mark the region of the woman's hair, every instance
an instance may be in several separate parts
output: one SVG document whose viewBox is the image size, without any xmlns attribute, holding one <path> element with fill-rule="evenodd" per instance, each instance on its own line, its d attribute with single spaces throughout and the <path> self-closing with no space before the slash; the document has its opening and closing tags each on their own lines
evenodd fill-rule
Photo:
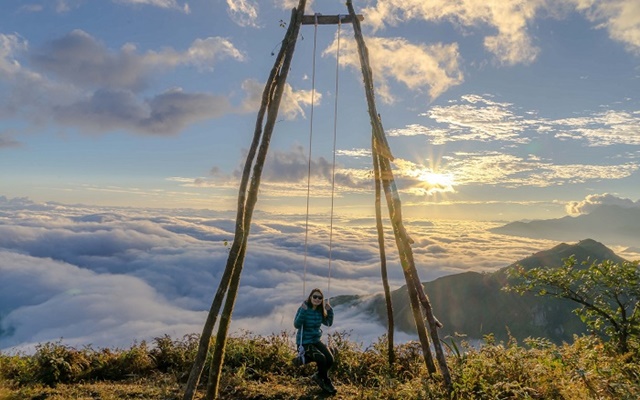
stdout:
<svg viewBox="0 0 640 400">
<path fill-rule="evenodd" d="M 324 295 L 321 289 L 317 288 L 313 288 L 315 289 L 312 289 L 307 299 L 307 304 L 312 308 L 313 308 L 312 297 L 314 293 L 318 293 L 322 296 L 323 300 L 320 306 L 321 312 L 324 318 L 328 317 L 327 316 L 327 312 L 324 306 Z"/>
</svg>

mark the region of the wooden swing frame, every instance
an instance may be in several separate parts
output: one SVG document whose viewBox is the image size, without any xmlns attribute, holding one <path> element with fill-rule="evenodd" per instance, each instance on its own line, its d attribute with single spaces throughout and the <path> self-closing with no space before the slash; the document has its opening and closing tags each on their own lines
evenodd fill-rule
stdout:
<svg viewBox="0 0 640 400">
<path fill-rule="evenodd" d="M 209 349 L 212 335 L 223 301 L 224 305 L 219 322 L 210 369 L 205 399 L 210 400 L 217 398 L 228 332 L 242 272 L 252 217 L 256 202 L 263 168 L 273 131 L 301 25 L 352 23 L 358 50 L 372 131 L 372 152 L 376 193 L 376 219 L 384 288 L 391 334 L 393 326 L 389 287 L 386 278 L 386 262 L 380 205 L 381 187 L 384 192 L 401 264 L 407 285 L 411 306 L 427 369 L 431 375 L 436 372 L 429 341 L 429 332 L 435 350 L 440 372 L 447 388 L 451 390 L 451 379 L 437 329 L 442 326 L 435 317 L 429 300 L 420 281 L 415 264 L 411 247 L 412 242 L 403 224 L 400 199 L 391 168 L 393 159 L 375 103 L 373 79 L 367 49 L 360 26 L 363 17 L 355 13 L 351 0 L 347 0 L 348 15 L 327 16 L 319 15 L 305 16 L 306 0 L 299 0 L 298 6 L 292 10 L 291 20 L 263 92 L 261 106 L 258 112 L 253 139 L 247 156 L 239 189 L 238 204 L 234 237 L 225 268 L 200 337 L 199 346 L 185 389 L 183 400 L 193 400 Z M 393 363 L 393 339 L 389 335 L 389 360 Z M 425 324 L 425 317 L 429 328 L 428 334 Z"/>
</svg>

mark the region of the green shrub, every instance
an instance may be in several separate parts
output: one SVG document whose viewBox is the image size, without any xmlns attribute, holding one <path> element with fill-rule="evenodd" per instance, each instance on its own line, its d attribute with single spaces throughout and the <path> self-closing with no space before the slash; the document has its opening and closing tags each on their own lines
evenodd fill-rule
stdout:
<svg viewBox="0 0 640 400">
<path fill-rule="evenodd" d="M 155 364 L 149 352 L 149 348 L 144 340 L 139 344 L 135 343 L 128 350 L 114 349 L 114 350 L 106 348 L 99 351 L 92 351 L 90 354 L 91 365 L 87 375 L 87 379 L 92 380 L 117 381 L 128 379 L 134 377 L 140 377 L 145 376 L 155 370 Z"/>
<path fill-rule="evenodd" d="M 129 377 L 134 376 L 143 376 L 155 369 L 155 365 L 151 355 L 146 341 L 143 341 L 138 344 L 134 343 L 130 349 L 123 351 L 119 353 L 118 361 L 122 367 L 123 372 Z"/>
<path fill-rule="evenodd" d="M 120 350 L 114 350 L 107 348 L 92 352 L 90 370 L 86 378 L 90 380 L 109 381 L 116 381 L 126 379 L 127 372 L 120 358 L 121 352 Z"/>
<path fill-rule="evenodd" d="M 47 343 L 36 345 L 36 351 L 33 357 L 35 372 L 35 381 L 50 386 L 54 386 L 60 383 L 69 383 L 79 381 L 89 368 L 90 364 L 90 360 L 86 351 L 80 350 L 64 345 L 59 342 L 53 343 Z"/>
<path fill-rule="evenodd" d="M 34 382 L 34 372 L 35 370 L 32 357 L 18 353 L 20 354 L 8 355 L 0 354 L 0 378 L 14 383 L 20 385 L 26 384 Z"/>
<path fill-rule="evenodd" d="M 199 335 L 192 334 L 183 336 L 182 340 L 173 340 L 168 334 L 154 339 L 155 346 L 150 351 L 150 355 L 156 367 L 162 373 L 171 372 L 179 375 L 188 373 L 197 352 L 199 341 Z"/>
<path fill-rule="evenodd" d="M 267 374 L 296 374 L 296 368 L 292 365 L 292 361 L 296 354 L 291 336 L 284 332 L 278 335 L 274 334 L 267 336 L 259 336 L 245 330 L 241 336 L 229 338 L 226 346 L 224 367 L 228 370 L 234 371 L 239 368 L 243 369 L 246 373 L 246 377 L 252 377 L 259 380 L 264 378 Z"/>
</svg>

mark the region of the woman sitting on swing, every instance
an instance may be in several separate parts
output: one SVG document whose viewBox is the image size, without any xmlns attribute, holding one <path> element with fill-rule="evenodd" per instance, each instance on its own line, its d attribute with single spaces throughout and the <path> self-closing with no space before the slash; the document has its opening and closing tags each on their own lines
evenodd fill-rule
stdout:
<svg viewBox="0 0 640 400">
<path fill-rule="evenodd" d="M 321 340 L 322 330 L 320 329 L 322 324 L 329 326 L 333 325 L 334 312 L 328 301 L 324 301 L 324 295 L 320 289 L 316 288 L 311 291 L 308 297 L 299 308 L 294 319 L 294 327 L 298 329 L 296 337 L 296 344 L 299 349 L 300 362 L 304 364 L 311 362 L 316 362 L 318 370 L 312 377 L 315 382 L 325 391 L 334 395 L 337 391 L 328 376 L 328 372 L 334 361 L 333 355 Z M 301 345 L 304 350 L 300 349 Z"/>
</svg>

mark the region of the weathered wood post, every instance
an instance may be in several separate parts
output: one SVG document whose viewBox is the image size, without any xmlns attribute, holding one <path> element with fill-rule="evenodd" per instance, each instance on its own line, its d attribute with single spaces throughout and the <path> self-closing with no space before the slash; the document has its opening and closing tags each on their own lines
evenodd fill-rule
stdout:
<svg viewBox="0 0 640 400">
<path fill-rule="evenodd" d="M 354 18 L 352 22 L 360 60 L 374 141 L 373 152 L 378 161 L 379 174 L 386 196 L 391 220 L 412 306 L 414 317 L 425 357 L 425 361 L 429 370 L 435 372 L 428 341 L 424 336 L 424 322 L 421 315 L 417 317 L 415 301 L 419 300 L 424 310 L 436 355 L 446 386 L 451 390 L 451 380 L 444 353 L 437 331 L 440 324 L 435 317 L 429 300 L 419 279 L 416 268 L 411 247 L 412 242 L 403 225 L 401 211 L 401 203 L 394 179 L 390 163 L 393 159 L 386 138 L 375 104 L 373 80 L 368 57 L 368 50 L 363 38 L 359 20 Z M 351 0 L 347 0 L 346 4 L 350 15 L 354 17 L 355 13 Z"/>
<path fill-rule="evenodd" d="M 207 399 L 217 398 L 219 382 L 228 330 L 239 284 L 253 212 L 257 197 L 263 167 L 280 104 L 306 5 L 306 0 L 300 0 L 297 8 L 292 10 L 291 20 L 263 93 L 261 106 L 258 113 L 252 144 L 245 163 L 239 193 L 235 233 L 225 268 L 201 335 L 197 354 L 188 380 L 183 399 L 190 400 L 194 398 L 209 348 L 211 337 L 223 299 L 227 297 L 218 330 L 207 390 Z M 268 115 L 263 131 L 264 114 Z"/>
<path fill-rule="evenodd" d="M 391 368 L 395 361 L 394 336 L 395 325 L 394 318 L 393 307 L 390 288 L 388 280 L 384 234 L 381 211 L 381 183 L 378 156 L 373 150 L 375 146 L 375 139 L 372 135 L 372 151 L 374 170 L 375 198 L 376 230 L 377 230 L 379 251 L 381 263 L 381 276 L 383 285 L 387 315 L 387 341 L 388 363 Z M 390 368 L 391 372 L 394 369 Z"/>
</svg>

